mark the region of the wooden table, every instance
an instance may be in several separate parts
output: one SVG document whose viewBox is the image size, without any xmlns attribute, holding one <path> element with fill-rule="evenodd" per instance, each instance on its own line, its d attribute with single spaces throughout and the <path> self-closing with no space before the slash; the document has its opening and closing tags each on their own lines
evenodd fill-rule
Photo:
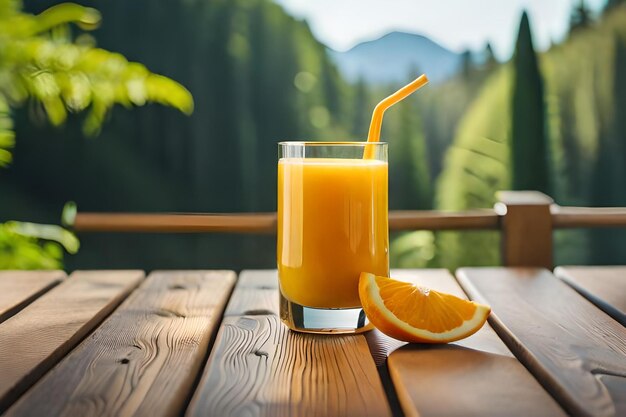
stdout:
<svg viewBox="0 0 626 417">
<path fill-rule="evenodd" d="M 141 271 L 76 271 L 68 277 L 62 272 L 0 272 L 0 413 L 4 416 L 183 416 L 418 416 L 626 416 L 626 268 L 587 268 L 563 267 L 551 272 L 539 269 L 467 268 L 458 270 L 456 279 L 445 270 L 396 270 L 392 276 L 488 303 L 494 308 L 488 324 L 469 339 L 446 345 L 409 345 L 389 338 L 376 331 L 354 336 L 305 335 L 288 331 L 279 321 L 276 271 L 245 271 L 238 275 L 229 271 L 158 271 L 147 276 Z"/>
</svg>

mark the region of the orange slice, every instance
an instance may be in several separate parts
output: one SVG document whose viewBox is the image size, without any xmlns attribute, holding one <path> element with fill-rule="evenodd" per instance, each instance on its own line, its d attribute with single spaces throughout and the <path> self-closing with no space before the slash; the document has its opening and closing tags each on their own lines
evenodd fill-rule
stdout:
<svg viewBox="0 0 626 417">
<path fill-rule="evenodd" d="M 455 341 L 472 335 L 483 326 L 491 310 L 489 306 L 462 299 L 455 296 L 386 277 L 375 276 L 374 274 L 363 272 L 360 277 L 359 286 L 359 295 L 364 310 L 370 322 L 382 332 L 391 337 L 408 342 L 429 343 L 445 343 Z"/>
</svg>

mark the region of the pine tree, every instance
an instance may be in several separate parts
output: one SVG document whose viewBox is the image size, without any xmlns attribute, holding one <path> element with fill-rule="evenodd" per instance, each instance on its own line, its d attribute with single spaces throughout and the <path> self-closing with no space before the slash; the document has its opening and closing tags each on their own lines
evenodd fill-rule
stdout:
<svg viewBox="0 0 626 417">
<path fill-rule="evenodd" d="M 512 185 L 514 190 L 536 190 L 549 193 L 549 152 L 545 129 L 545 116 L 543 90 L 543 83 L 534 49 L 528 16 L 525 11 L 522 16 L 513 61 L 514 71 L 512 113 L 511 160 L 512 170 Z"/>
<path fill-rule="evenodd" d="M 497 64 L 497 60 L 496 59 L 491 45 L 490 42 L 487 42 L 484 53 L 484 65 L 485 69 L 490 70 L 494 68 Z"/>
<path fill-rule="evenodd" d="M 580 0 L 579 4 L 575 7 L 572 13 L 570 20 L 570 33 L 582 28 L 588 27 L 592 22 L 591 11 L 585 4 L 584 0 Z"/>
<path fill-rule="evenodd" d="M 469 78 L 470 75 L 473 69 L 472 54 L 470 50 L 468 49 L 463 52 L 461 56 L 461 68 L 462 74 L 465 79 Z"/>
<path fill-rule="evenodd" d="M 605 13 L 613 9 L 626 3 L 626 0 L 608 0 L 606 5 L 604 9 L 604 13 Z"/>
</svg>

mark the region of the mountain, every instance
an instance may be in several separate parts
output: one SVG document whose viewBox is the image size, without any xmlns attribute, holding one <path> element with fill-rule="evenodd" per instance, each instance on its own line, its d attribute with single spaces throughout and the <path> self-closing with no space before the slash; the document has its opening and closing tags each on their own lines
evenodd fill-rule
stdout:
<svg viewBox="0 0 626 417">
<path fill-rule="evenodd" d="M 378 39 L 361 43 L 345 52 L 330 51 L 332 57 L 345 77 L 351 81 L 355 81 L 362 77 L 369 83 L 405 82 L 409 79 L 415 69 L 428 75 L 431 82 L 436 83 L 446 80 L 456 73 L 460 66 L 461 55 L 451 51 L 422 35 L 400 32 L 391 32 Z"/>
</svg>

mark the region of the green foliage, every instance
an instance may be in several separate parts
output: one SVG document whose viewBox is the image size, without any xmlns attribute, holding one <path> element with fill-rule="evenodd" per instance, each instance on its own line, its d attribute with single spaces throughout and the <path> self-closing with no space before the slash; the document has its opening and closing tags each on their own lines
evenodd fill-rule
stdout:
<svg viewBox="0 0 626 417">
<path fill-rule="evenodd" d="M 536 190 L 549 193 L 549 173 L 548 169 L 549 153 L 545 130 L 545 117 L 543 83 L 533 45 L 531 31 L 527 13 L 523 12 L 513 60 L 512 126 L 511 145 L 512 188 L 516 190 Z"/>
<path fill-rule="evenodd" d="M 509 157 L 508 143 L 510 139 L 511 120 L 510 115 L 511 67 L 503 66 L 488 80 L 478 96 L 468 109 L 459 126 L 453 144 L 447 152 L 443 171 L 438 181 L 437 198 L 436 203 L 439 208 L 447 210 L 461 210 L 469 208 L 482 208 L 492 206 L 495 200 L 492 190 L 506 189 L 510 186 Z"/>
<path fill-rule="evenodd" d="M 429 266 L 433 259 L 436 251 L 434 234 L 429 231 L 415 231 L 401 234 L 392 241 L 390 249 L 390 262 L 394 268 L 423 268 Z"/>
<path fill-rule="evenodd" d="M 353 109 L 354 115 L 352 127 L 352 132 L 355 136 L 355 139 L 362 140 L 366 140 L 369 126 L 372 109 L 370 107 L 372 101 L 369 96 L 369 92 L 364 80 L 360 79 L 357 83 L 354 89 L 355 89 L 353 103 Z"/>
<path fill-rule="evenodd" d="M 626 83 L 623 76 L 626 71 L 626 40 L 618 37 L 614 44 L 614 54 L 613 77 L 614 107 L 610 118 L 601 120 L 599 137 L 591 184 L 590 202 L 595 206 L 626 206 L 626 188 L 624 184 L 626 173 Z M 591 235 L 591 259 L 594 263 L 605 264 L 620 258 L 623 254 L 622 250 L 626 245 L 626 238 L 622 236 L 616 236 L 612 230 L 592 230 Z"/>
<path fill-rule="evenodd" d="M 53 6 L 38 15 L 21 13 L 19 1 L 2 0 L 4 4 L 0 11 L 0 94 L 4 100 L 18 105 L 30 97 L 41 103 L 52 125 L 60 125 L 66 120 L 68 111 L 77 112 L 90 109 L 84 125 L 85 134 L 94 134 L 98 132 L 110 108 L 117 103 L 126 106 L 143 105 L 147 102 L 157 102 L 177 108 L 187 114 L 193 110 L 193 101 L 190 93 L 181 85 L 167 78 L 151 73 L 141 64 L 128 62 L 122 55 L 94 47 L 90 42 L 72 42 L 71 32 L 66 25 L 73 22 L 85 29 L 96 28 L 101 15 L 94 9 L 68 3 Z"/>
<path fill-rule="evenodd" d="M 113 109 L 111 120 L 104 125 L 97 141 L 84 141 L 81 134 L 82 118 L 69 114 L 63 132 L 29 122 L 30 105 L 17 111 L 15 119 L 20 136 L 19 154 L 11 167 L 10 180 L 19 190 L 39 189 L 36 202 L 26 190 L 22 206 L 37 207 L 36 219 L 49 222 L 46 207 L 58 207 L 68 200 L 75 200 L 84 211 L 166 211 L 203 212 L 272 211 L 276 204 L 276 143 L 281 140 L 348 140 L 353 137 L 353 89 L 340 78 L 323 45 L 316 41 L 306 24 L 286 14 L 279 6 L 268 0 L 167 1 L 157 7 L 149 0 L 113 0 L 105 2 L 86 0 L 85 4 L 99 9 L 103 17 L 101 25 L 93 34 L 99 46 L 117 51 L 183 83 L 194 95 L 194 113 L 189 117 L 153 105 L 130 112 L 119 106 Z M 146 239 L 130 235 L 84 235 L 80 254 L 67 259 L 68 268 L 91 267 L 138 267 L 148 269 L 159 267 L 222 267 L 271 266 L 275 257 L 273 245 L 253 237 L 227 236 L 177 235 Z M 33 12 L 50 6 L 51 0 L 28 0 L 27 7 Z M 21 214 L 15 209 L 0 202 L 0 216 L 15 218 Z M 366 129 L 372 107 L 367 104 Z M 28 168 L 37 164 L 37 171 Z"/>
<path fill-rule="evenodd" d="M 193 111 L 193 100 L 190 93 L 183 86 L 168 78 L 152 73 L 143 65 L 128 61 L 122 55 L 92 46 L 94 40 L 83 35 L 74 41 L 69 26 L 72 22 L 84 30 L 96 29 L 100 21 L 100 13 L 94 9 L 70 3 L 55 5 L 36 15 L 22 12 L 22 2 L 13 0 L 0 0 L 0 167 L 8 165 L 12 160 L 11 150 L 15 142 L 14 126 L 10 107 L 18 107 L 28 100 L 41 106 L 51 124 L 58 126 L 64 123 L 70 113 L 88 111 L 83 126 L 84 133 L 90 135 L 98 133 L 110 109 L 116 104 L 128 107 L 154 102 L 174 107 L 187 114 Z M 0 268 L 43 269 L 61 267 L 63 255 L 61 247 L 70 253 L 78 251 L 78 241 L 72 233 L 57 226 L 20 222 L 7 222 L 0 225 Z"/>
<path fill-rule="evenodd" d="M 486 66 L 482 68 L 475 67 L 470 73 L 468 78 L 460 74 L 448 81 L 440 85 L 429 85 L 420 91 L 416 98 L 419 103 L 420 113 L 425 140 L 431 179 L 436 179 L 442 172 L 444 157 L 455 136 L 462 118 L 466 113 L 474 100 L 480 93 L 485 82 L 491 74 L 495 67 Z"/>
<path fill-rule="evenodd" d="M 580 0 L 579 3 L 575 6 L 570 19 L 570 32 L 571 32 L 587 27 L 591 24 L 593 20 L 591 15 L 591 11 L 585 4 L 584 0 Z"/>
<path fill-rule="evenodd" d="M 604 16 L 597 25 L 574 33 L 565 43 L 540 56 L 540 66 L 545 81 L 544 96 L 546 107 L 546 129 L 549 138 L 550 178 L 552 194 L 561 205 L 625 205 L 623 181 L 625 164 L 622 156 L 625 133 L 617 133 L 616 123 L 623 123 L 626 95 L 623 87 L 624 60 L 617 47 L 613 48 L 606 46 L 622 44 L 626 38 L 626 9 L 619 7 Z M 452 145 L 446 154 L 443 171 L 437 183 L 436 204 L 439 209 L 458 210 L 493 207 L 495 191 L 510 188 L 512 184 L 509 163 L 511 141 L 513 68 L 508 63 L 494 72 L 484 84 L 460 122 Z M 463 265 L 498 263 L 498 239 L 495 233 L 467 233 L 444 232 L 436 234 L 437 262 L 448 267 Z M 599 231 L 596 239 L 588 239 L 578 231 L 568 231 L 567 235 L 557 234 L 557 263 L 573 262 L 584 263 L 588 254 L 603 252 L 605 262 L 618 262 L 620 258 L 616 253 L 601 249 L 611 245 L 613 251 L 623 251 L 624 245 L 614 230 L 608 236 Z M 536 162 L 542 154 L 527 157 Z M 600 262 L 598 257 L 590 261 Z"/>
<path fill-rule="evenodd" d="M 372 107 L 395 87 L 373 90 L 364 84 L 348 85 L 340 78 L 325 49 L 313 37 L 306 23 L 286 15 L 280 7 L 267 0 L 174 0 L 155 6 L 150 0 L 86 2 L 99 7 L 105 19 L 93 35 L 103 47 L 116 50 L 182 82 L 196 95 L 194 114 L 189 117 L 154 106 L 128 112 L 118 106 L 111 121 L 103 126 L 100 141 L 82 141 L 83 118 L 68 113 L 63 132 L 32 124 L 26 116 L 41 111 L 30 103 L 13 113 L 21 145 L 6 182 L 21 193 L 8 204 L 0 200 L 0 214 L 12 218 L 29 208 L 40 221 L 66 201 L 74 198 L 84 210 L 191 211 L 269 211 L 275 209 L 276 142 L 280 140 L 340 140 L 365 137 Z M 383 136 L 390 144 L 390 202 L 394 208 L 429 208 L 436 179 L 436 208 L 455 210 L 493 206 L 495 190 L 511 188 L 512 108 L 515 72 L 512 64 L 499 65 L 487 55 L 487 63 L 438 86 L 430 85 L 386 115 Z M 543 78 L 546 125 L 549 140 L 550 182 L 559 203 L 590 204 L 593 184 L 606 176 L 593 177 L 605 131 L 612 131 L 617 95 L 614 89 L 614 48 L 606 48 L 618 38 L 625 39 L 626 17 L 622 7 L 615 7 L 596 24 L 575 31 L 567 41 L 538 57 Z M 234 236 L 147 236 L 94 234 L 85 236 L 80 255 L 68 259 L 69 267 L 138 267 L 143 268 L 274 267 L 274 241 Z M 391 251 L 393 266 L 446 266 L 499 264 L 498 236 L 496 232 L 418 233 L 395 236 Z M 573 254 L 587 253 L 585 235 L 557 235 L 557 245 L 567 242 Z M 50 6 L 50 0 L 28 0 L 32 11 Z"/>
<path fill-rule="evenodd" d="M 385 117 L 385 124 L 389 124 L 385 130 L 385 137 L 389 144 L 390 149 L 389 162 L 389 208 L 394 209 L 428 209 L 432 207 L 431 186 L 427 146 L 423 131 L 420 108 L 415 98 L 407 98 L 388 112 Z"/>
<path fill-rule="evenodd" d="M 13 131 L 13 122 L 10 116 L 10 110 L 6 99 L 0 94 L 0 168 L 1 168 L 9 164 L 12 160 L 11 149 L 13 148 L 15 141 L 15 135 Z"/>
<path fill-rule="evenodd" d="M 57 269 L 62 267 L 63 255 L 63 249 L 72 254 L 76 253 L 79 247 L 78 239 L 70 232 L 59 226 L 10 221 L 0 225 L 0 269 Z"/>
<path fill-rule="evenodd" d="M 508 143 L 510 139 L 510 115 L 511 67 L 505 66 L 498 70 L 487 82 L 476 99 L 467 111 L 460 124 L 453 144 L 447 152 L 443 171 L 437 183 L 436 205 L 440 209 L 456 211 L 468 209 L 492 207 L 495 202 L 495 191 L 510 188 L 509 153 Z M 489 232 L 473 232 L 469 233 L 451 232 L 441 232 L 437 234 L 437 251 L 439 264 L 452 268 L 464 265 L 493 265 L 499 263 L 497 234 Z"/>
<path fill-rule="evenodd" d="M 605 7 L 605 12 L 606 12 L 610 11 L 619 6 L 626 4 L 626 0 L 608 0 Z"/>
</svg>

